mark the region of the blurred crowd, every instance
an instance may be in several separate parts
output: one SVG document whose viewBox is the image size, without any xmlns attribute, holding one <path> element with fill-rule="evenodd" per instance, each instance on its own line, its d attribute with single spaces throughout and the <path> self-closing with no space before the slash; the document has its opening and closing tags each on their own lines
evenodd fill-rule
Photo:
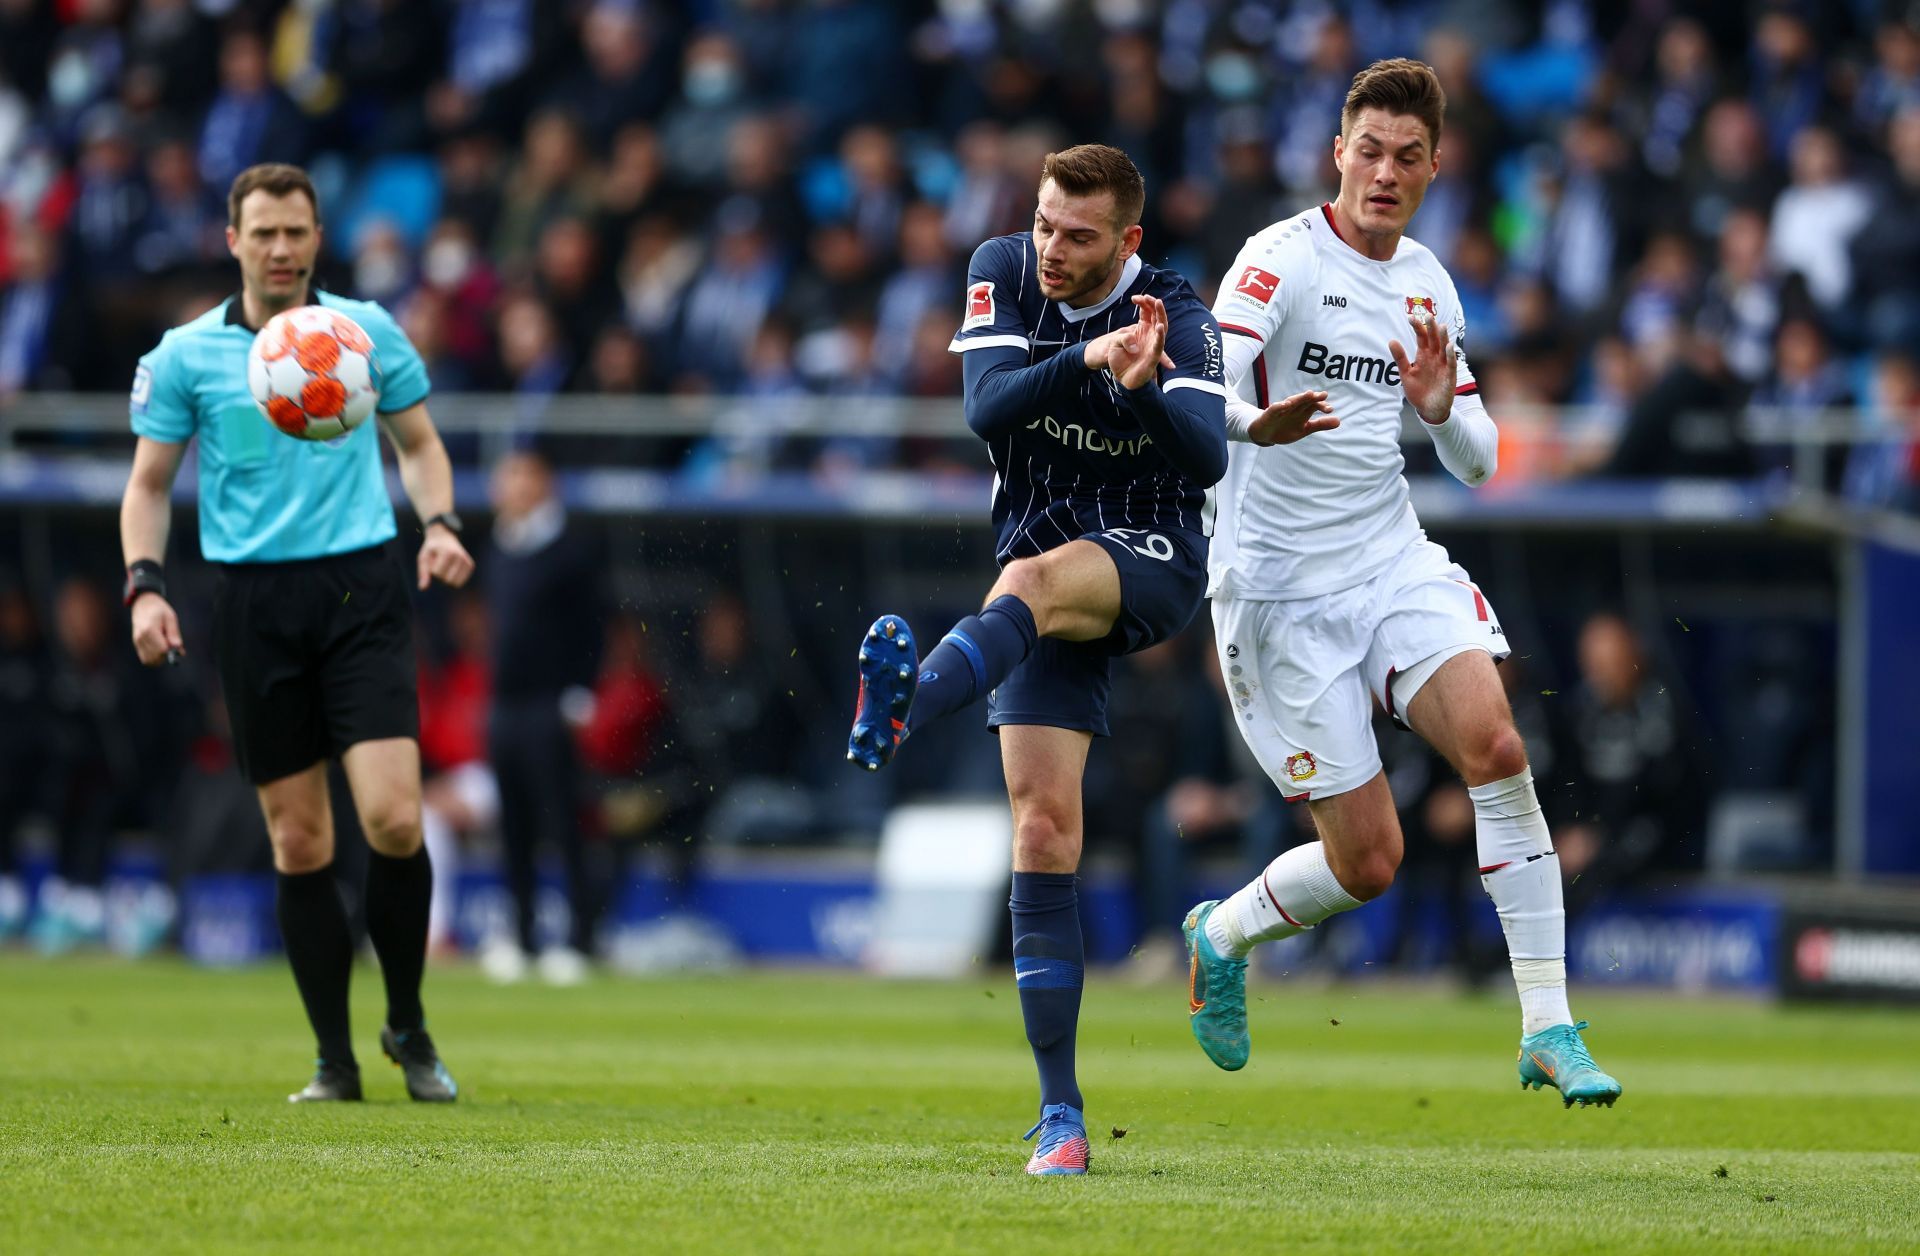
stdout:
<svg viewBox="0 0 1920 1256">
<path fill-rule="evenodd" d="M 1756 473 L 1782 462 L 1782 450 L 1744 437 L 1732 413 L 1750 403 L 1795 424 L 1831 407 L 1859 406 L 1888 437 L 1835 470 L 1833 486 L 1866 503 L 1912 506 L 1920 480 L 1920 378 L 1912 350 L 1920 321 L 1920 32 L 1911 6 L 1875 0 L 1604 3 L 1585 0 L 771 0 L 0 0 L 0 397 L 28 387 L 119 390 L 157 333 L 235 286 L 221 237 L 227 181 L 254 160 L 304 161 L 320 185 L 329 235 L 321 282 L 392 306 L 428 359 L 437 388 L 511 390 L 531 415 L 558 393 L 949 396 L 959 391 L 950 339 L 968 254 L 984 237 L 1025 227 L 1042 155 L 1094 138 L 1124 146 L 1148 177 L 1145 252 L 1210 293 L 1246 234 L 1331 195 L 1330 143 L 1351 73 L 1376 57 L 1417 54 L 1435 65 L 1450 96 L 1441 170 L 1413 231 L 1453 270 L 1470 322 L 1468 349 L 1514 447 L 1506 475 Z M 805 458 L 915 460 L 915 447 L 873 442 L 806 451 Z M 752 444 L 694 451 L 699 459 L 779 457 Z"/>
</svg>

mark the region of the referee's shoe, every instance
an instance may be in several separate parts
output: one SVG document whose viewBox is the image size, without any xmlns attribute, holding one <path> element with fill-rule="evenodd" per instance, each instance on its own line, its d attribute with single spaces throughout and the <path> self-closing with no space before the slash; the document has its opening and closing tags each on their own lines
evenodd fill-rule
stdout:
<svg viewBox="0 0 1920 1256">
<path fill-rule="evenodd" d="M 394 1064 L 402 1069 L 409 1095 L 414 1101 L 431 1102 L 454 1102 L 459 1088 L 439 1057 L 431 1038 L 425 1029 L 398 1033 L 390 1027 L 383 1027 L 380 1039 L 382 1050 Z"/>
</svg>

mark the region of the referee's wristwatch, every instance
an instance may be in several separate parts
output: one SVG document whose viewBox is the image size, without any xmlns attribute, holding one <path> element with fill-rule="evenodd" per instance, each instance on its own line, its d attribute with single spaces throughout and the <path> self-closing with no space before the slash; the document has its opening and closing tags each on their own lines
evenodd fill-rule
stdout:
<svg viewBox="0 0 1920 1256">
<path fill-rule="evenodd" d="M 424 520 L 422 525 L 423 531 L 437 524 L 445 527 L 451 532 L 457 536 L 463 532 L 463 523 L 459 515 L 453 511 L 449 510 L 438 513 Z"/>
</svg>

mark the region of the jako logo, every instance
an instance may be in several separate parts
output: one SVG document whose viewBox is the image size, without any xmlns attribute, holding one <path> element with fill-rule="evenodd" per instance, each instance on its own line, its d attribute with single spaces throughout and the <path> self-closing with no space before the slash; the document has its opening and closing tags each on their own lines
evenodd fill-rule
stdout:
<svg viewBox="0 0 1920 1256">
<path fill-rule="evenodd" d="M 1397 365 L 1386 359 L 1355 354 L 1332 353 L 1327 346 L 1307 341 L 1303 346 L 1296 369 L 1302 373 L 1320 375 L 1333 380 L 1350 380 L 1366 383 L 1380 383 L 1395 387 L 1401 383 Z"/>
</svg>

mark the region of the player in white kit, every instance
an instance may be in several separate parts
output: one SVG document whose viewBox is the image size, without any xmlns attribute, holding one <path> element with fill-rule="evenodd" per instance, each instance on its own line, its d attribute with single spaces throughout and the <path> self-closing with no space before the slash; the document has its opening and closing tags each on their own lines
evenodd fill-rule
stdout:
<svg viewBox="0 0 1920 1256">
<path fill-rule="evenodd" d="M 1218 494 L 1209 579 L 1217 641 L 1238 728 L 1285 795 L 1310 806 L 1320 840 L 1291 848 L 1230 899 L 1200 903 L 1187 916 L 1192 1030 L 1208 1056 L 1223 1069 L 1242 1068 L 1250 1051 L 1244 996 L 1246 956 L 1256 943 L 1289 936 L 1384 893 L 1402 857 L 1402 835 L 1370 725 L 1374 702 L 1430 742 L 1462 774 L 1474 804 L 1480 874 L 1502 920 L 1522 1005 L 1521 1086 L 1555 1086 L 1566 1102 L 1612 1104 L 1622 1088 L 1591 1061 L 1567 1006 L 1561 876 L 1518 734 L 1494 666 L 1509 650 L 1491 603 L 1442 547 L 1426 539 L 1412 509 L 1398 442 L 1405 410 L 1413 410 L 1451 474 L 1477 488 L 1495 472 L 1497 434 L 1461 350 L 1467 332 L 1454 284 L 1435 256 L 1403 233 L 1438 171 L 1444 96 L 1432 69 L 1414 60 L 1379 61 L 1354 77 L 1334 145 L 1339 197 L 1250 237 L 1221 286 L 1214 310 L 1225 339 L 1230 457 Z"/>
</svg>

